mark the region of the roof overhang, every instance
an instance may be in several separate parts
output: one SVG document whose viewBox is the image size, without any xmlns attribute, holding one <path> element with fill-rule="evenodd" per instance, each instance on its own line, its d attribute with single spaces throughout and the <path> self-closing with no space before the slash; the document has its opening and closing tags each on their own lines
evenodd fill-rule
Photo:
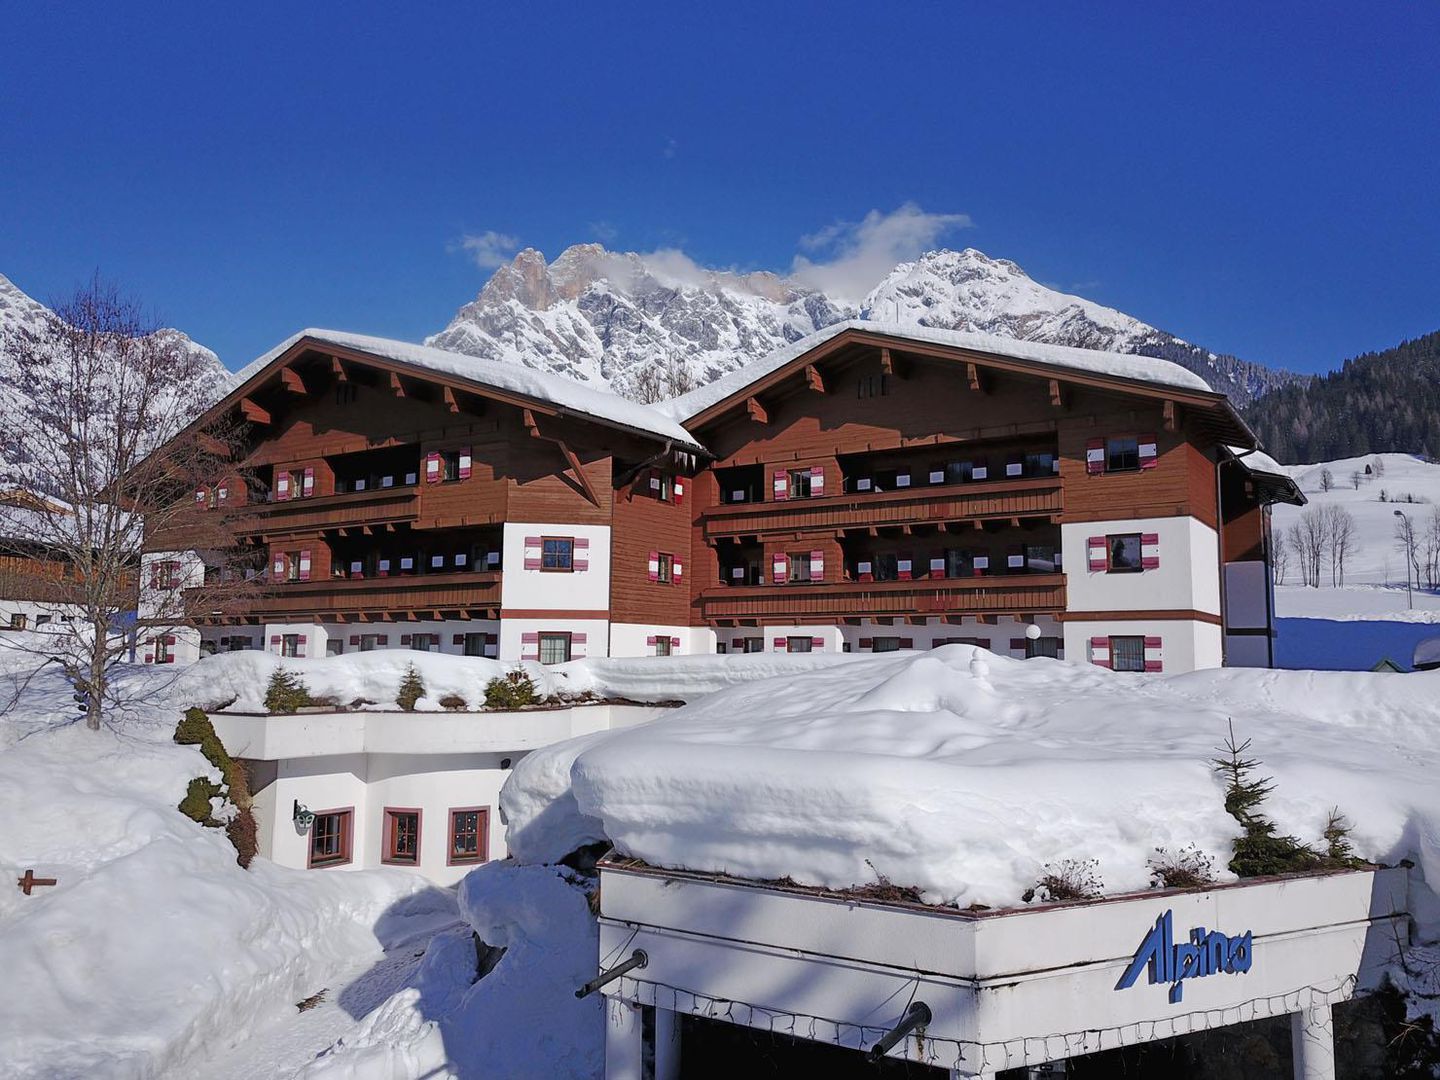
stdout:
<svg viewBox="0 0 1440 1080">
<path fill-rule="evenodd" d="M 1309 502 L 1293 478 L 1286 474 L 1275 471 L 1274 461 L 1255 448 L 1245 448 L 1227 445 L 1225 449 L 1231 455 L 1231 459 L 1245 471 L 1254 485 L 1257 496 L 1262 505 L 1281 503 L 1297 506 L 1304 506 Z"/>
</svg>

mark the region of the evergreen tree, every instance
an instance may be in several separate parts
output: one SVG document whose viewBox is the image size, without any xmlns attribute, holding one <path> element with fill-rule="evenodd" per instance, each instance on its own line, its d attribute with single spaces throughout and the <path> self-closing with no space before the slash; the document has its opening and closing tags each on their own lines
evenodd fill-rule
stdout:
<svg viewBox="0 0 1440 1080">
<path fill-rule="evenodd" d="M 417 701 L 425 696 L 426 690 L 422 678 L 412 663 L 408 664 L 404 674 L 396 698 L 396 702 L 403 711 L 414 711 Z"/>
</svg>

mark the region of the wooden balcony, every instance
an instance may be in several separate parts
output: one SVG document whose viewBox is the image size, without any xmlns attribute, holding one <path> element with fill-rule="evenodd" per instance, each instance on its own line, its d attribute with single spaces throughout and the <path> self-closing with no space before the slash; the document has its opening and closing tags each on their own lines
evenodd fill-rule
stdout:
<svg viewBox="0 0 1440 1080">
<path fill-rule="evenodd" d="M 1042 478 L 955 485 L 922 486 L 883 493 L 849 493 L 836 496 L 714 506 L 701 514 L 706 541 L 777 532 L 807 532 L 973 520 L 1048 517 L 1061 513 L 1063 501 L 1060 479 Z"/>
<path fill-rule="evenodd" d="M 242 530 L 248 534 L 269 536 L 297 532 L 413 523 L 418 519 L 420 498 L 417 487 L 395 487 L 273 502 L 255 503 L 236 508 L 232 513 L 236 520 L 243 522 Z"/>
<path fill-rule="evenodd" d="M 461 572 L 385 578 L 345 579 L 286 583 L 270 587 L 265 595 L 246 602 L 244 612 L 216 612 L 213 621 L 381 621 L 419 617 L 451 617 L 498 618 L 501 593 L 500 572 Z"/>
<path fill-rule="evenodd" d="M 1065 609 L 1066 595 L 1064 574 L 1033 574 L 974 578 L 936 579 L 915 581 L 810 583 L 712 588 L 700 594 L 701 617 L 710 625 L 733 623 L 737 621 L 828 621 L 851 618 L 1039 613 L 1058 613 Z"/>
</svg>

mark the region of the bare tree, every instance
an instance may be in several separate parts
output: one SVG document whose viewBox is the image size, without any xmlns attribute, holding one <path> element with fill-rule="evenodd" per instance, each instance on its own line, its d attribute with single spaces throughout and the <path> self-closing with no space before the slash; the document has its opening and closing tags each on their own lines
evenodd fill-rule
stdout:
<svg viewBox="0 0 1440 1080">
<path fill-rule="evenodd" d="M 628 385 L 622 388 L 623 395 L 643 404 L 652 404 L 665 399 L 666 390 L 660 369 L 656 364 L 646 364 L 638 369 L 630 379 Z"/>
<path fill-rule="evenodd" d="M 1322 469 L 1320 480 L 1321 490 L 1325 492 L 1331 491 L 1334 486 L 1334 476 L 1330 469 L 1327 467 Z"/>
<path fill-rule="evenodd" d="M 1364 474 L 1358 468 L 1351 471 L 1349 478 L 1355 491 L 1358 491 L 1364 479 Z"/>
<path fill-rule="evenodd" d="M 1440 589 L 1440 506 L 1434 506 L 1426 523 L 1423 536 L 1423 563 L 1425 586 L 1431 589 Z"/>
<path fill-rule="evenodd" d="M 1410 515 L 1400 511 L 1395 511 L 1394 544 L 1404 558 L 1407 575 L 1407 588 L 1412 580 L 1418 585 L 1421 579 L 1420 554 L 1421 540 Z"/>
<path fill-rule="evenodd" d="M 1327 548 L 1332 586 L 1343 586 L 1346 567 L 1356 551 L 1358 540 L 1357 523 L 1352 513 L 1340 506 L 1332 504 L 1321 508 L 1321 514 L 1324 519 L 1323 535 Z"/>
<path fill-rule="evenodd" d="M 1291 563 L 1292 548 L 1285 534 L 1275 538 L 1271 546 L 1271 567 L 1275 584 L 1284 586 Z"/>
<path fill-rule="evenodd" d="M 1382 458 L 1377 455 L 1372 464 L 1373 474 L 1376 477 L 1381 477 L 1385 475 L 1385 466 Z"/>
<path fill-rule="evenodd" d="M 17 635 L 6 643 L 60 664 L 74 684 L 89 727 L 98 729 L 104 708 L 119 703 L 113 668 L 129 654 L 136 611 L 143 613 L 146 632 L 163 635 L 188 625 L 197 612 L 216 608 L 219 590 L 244 588 L 244 554 L 198 492 L 220 476 L 243 485 L 230 461 L 232 441 L 224 430 L 187 427 L 208 404 L 216 383 L 213 362 L 179 335 L 155 328 L 132 302 L 98 279 L 55 307 L 56 318 L 9 336 L 3 345 L 17 366 L 16 383 L 0 411 L 0 433 L 9 475 L 9 494 L 0 508 L 0 536 L 23 539 L 31 559 L 37 549 L 62 571 L 68 621 L 53 620 L 34 634 Z M 149 535 L 206 555 L 184 570 L 167 564 L 141 577 L 141 552 Z"/>
<path fill-rule="evenodd" d="M 1296 553 L 1304 584 L 1319 588 L 1322 567 L 1329 547 L 1330 519 L 1321 507 L 1312 505 L 1302 512 L 1298 521 L 1292 528 L 1292 543 Z"/>
</svg>

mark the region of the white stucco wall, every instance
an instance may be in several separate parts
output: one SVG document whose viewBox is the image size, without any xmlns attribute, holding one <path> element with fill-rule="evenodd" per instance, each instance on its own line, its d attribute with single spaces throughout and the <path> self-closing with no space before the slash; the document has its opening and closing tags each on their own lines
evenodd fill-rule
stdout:
<svg viewBox="0 0 1440 1080">
<path fill-rule="evenodd" d="M 587 636 L 583 646 L 575 646 L 572 652 L 572 659 L 603 657 L 607 655 L 609 628 L 609 621 L 601 619 L 573 619 L 556 616 L 548 618 L 502 618 L 500 625 L 500 659 L 504 661 L 516 661 L 526 657 L 523 635 L 530 633 L 556 632 L 583 633 Z M 533 658 L 533 648 L 528 651 Z"/>
<path fill-rule="evenodd" d="M 715 653 L 716 631 L 709 628 L 651 624 L 612 623 L 610 627 L 610 646 L 609 655 L 615 657 L 639 657 L 655 655 L 655 649 L 647 641 L 652 635 L 679 640 L 679 644 L 673 646 L 673 655 L 704 655 Z"/>
<path fill-rule="evenodd" d="M 1090 641 L 1092 637 L 1126 636 L 1157 637 L 1162 640 L 1163 673 L 1172 674 L 1221 667 L 1223 657 L 1221 629 L 1218 625 L 1191 620 L 1142 620 L 1109 619 L 1101 621 L 1070 622 L 1064 623 L 1065 655 L 1068 661 L 1090 663 Z"/>
<path fill-rule="evenodd" d="M 611 531 L 609 527 L 558 523 L 506 523 L 503 528 L 502 607 L 520 610 L 554 609 L 560 610 L 608 611 L 610 596 Z M 526 537 L 544 537 L 545 535 L 588 539 L 588 568 L 567 573 L 525 569 Z"/>
<path fill-rule="evenodd" d="M 1061 525 L 1063 563 L 1066 576 L 1067 610 L 1081 612 L 1178 609 L 1220 614 L 1220 589 L 1217 532 L 1194 517 L 1179 516 L 1076 523 Z M 1159 568 L 1139 572 L 1115 573 L 1089 570 L 1087 540 L 1093 536 L 1150 532 L 1158 536 Z"/>
</svg>

